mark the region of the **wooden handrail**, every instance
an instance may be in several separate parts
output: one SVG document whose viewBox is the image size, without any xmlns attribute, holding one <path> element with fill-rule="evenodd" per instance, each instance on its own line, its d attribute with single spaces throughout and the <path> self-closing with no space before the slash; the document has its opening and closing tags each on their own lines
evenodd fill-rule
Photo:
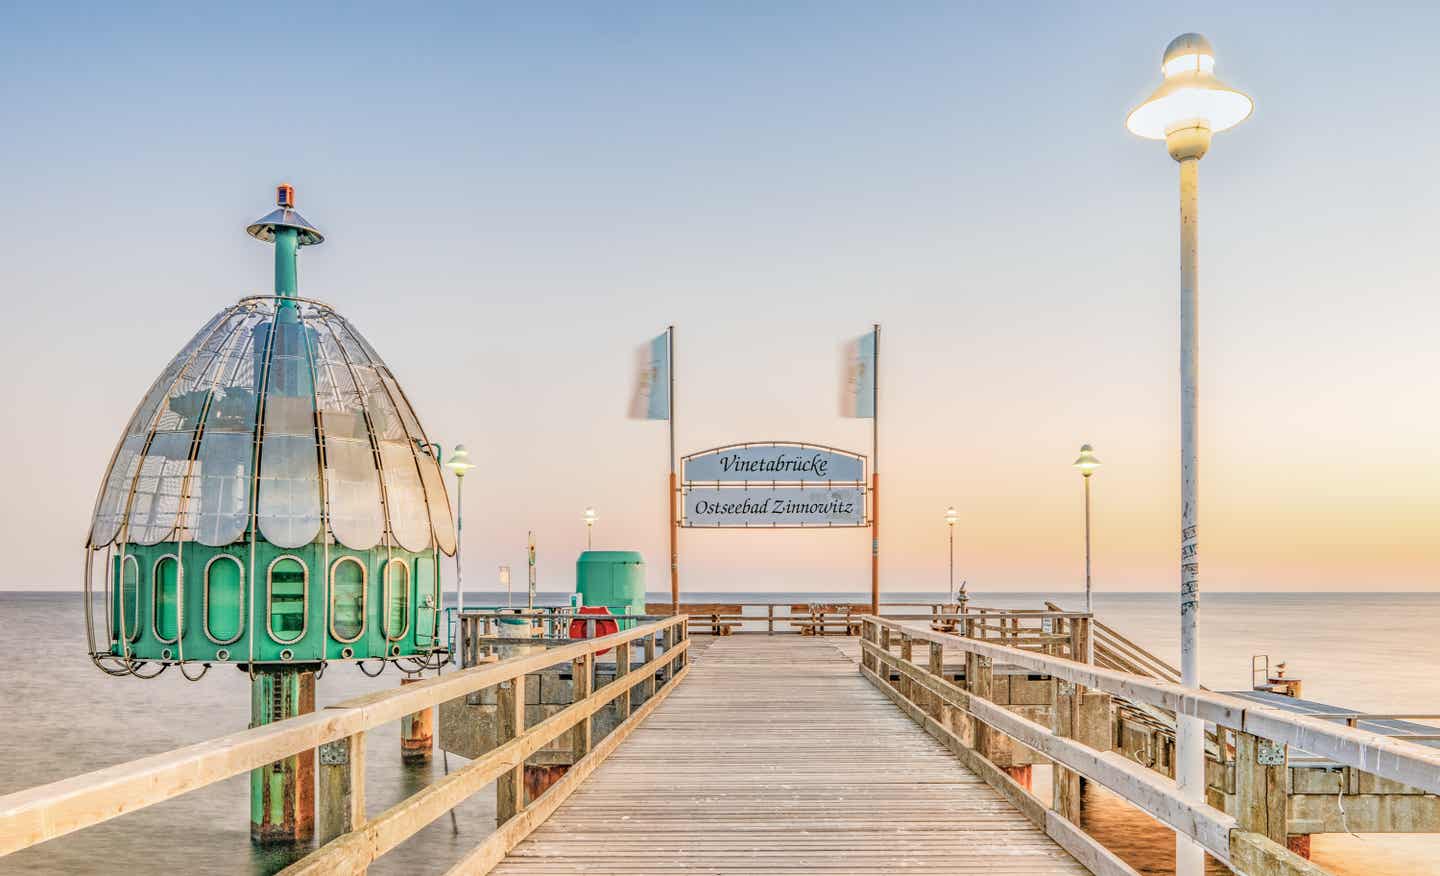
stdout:
<svg viewBox="0 0 1440 876">
<path fill-rule="evenodd" d="M 362 740 L 364 731 L 464 695 L 520 678 L 553 665 L 583 658 L 593 661 L 595 653 L 674 629 L 673 646 L 661 658 L 682 659 L 689 641 L 684 631 L 685 615 L 679 615 L 602 637 L 584 640 L 495 663 L 477 666 L 400 687 L 359 696 L 308 714 L 238 732 L 0 797 L 0 856 L 85 828 L 328 743 Z M 630 684 L 614 686 L 615 695 L 628 692 Z"/>
<path fill-rule="evenodd" d="M 862 620 L 862 673 L 893 698 L 905 697 L 904 709 L 915 687 L 984 725 L 1013 738 L 1064 768 L 1098 782 L 1205 847 L 1210 853 L 1246 873 L 1261 860 L 1278 867 L 1276 873 L 1314 873 L 1307 863 L 1285 850 L 1284 846 L 1216 808 L 1182 799 L 1176 784 L 1116 754 L 1067 737 L 988 700 L 989 680 L 995 662 L 1003 662 L 1052 676 L 1075 691 L 1089 689 L 1183 714 L 1197 716 L 1252 740 L 1265 739 L 1328 758 L 1333 762 L 1434 793 L 1440 793 L 1440 751 L 1394 737 L 1348 727 L 1213 692 L 1077 662 L 871 616 Z M 945 647 L 967 654 L 966 690 L 954 685 L 935 671 Z M 928 643 L 933 651 L 929 670 L 907 658 L 915 643 Z M 889 682 L 889 669 L 899 672 L 903 681 L 898 688 Z M 903 641 L 902 655 L 891 654 L 887 642 Z M 939 732 L 913 714 L 934 736 Z M 985 737 L 978 730 L 970 734 L 980 743 Z M 972 675 L 986 679 L 976 688 Z"/>
<path fill-rule="evenodd" d="M 340 836 L 280 872 L 286 876 L 316 876 L 338 872 L 358 872 L 489 783 L 522 765 L 528 757 L 566 734 L 620 696 L 647 681 L 689 649 L 687 639 L 633 671 L 627 673 L 523 732 L 457 771 L 438 780 L 355 829 Z M 648 713 L 633 714 L 610 734 L 617 739 L 609 748 L 592 750 L 577 763 L 602 760 Z M 688 671 L 688 666 L 675 675 L 676 682 Z M 671 683 L 660 689 L 668 695 Z M 651 698 L 656 704 L 664 697 Z"/>
<path fill-rule="evenodd" d="M 908 635 L 912 640 L 936 642 L 944 646 L 998 660 L 1180 714 L 1189 715 L 1325 757 L 1341 764 L 1440 795 L 1440 750 L 1407 743 L 1365 731 L 1335 725 L 1304 715 L 1209 691 L 1084 664 L 978 640 L 869 616 L 863 620 Z"/>
</svg>

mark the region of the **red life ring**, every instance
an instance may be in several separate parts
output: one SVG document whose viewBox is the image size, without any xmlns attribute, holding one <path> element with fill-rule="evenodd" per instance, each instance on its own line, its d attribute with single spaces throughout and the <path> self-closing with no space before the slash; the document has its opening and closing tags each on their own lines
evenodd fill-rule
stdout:
<svg viewBox="0 0 1440 876">
<path fill-rule="evenodd" d="M 596 638 L 619 632 L 618 623 L 614 620 L 596 620 L 594 624 Z M 586 632 L 587 622 L 578 618 L 571 621 L 569 635 L 572 640 L 587 639 Z M 578 614 L 583 615 L 610 615 L 608 608 L 604 606 L 584 606 L 579 609 Z M 610 649 L 596 651 L 597 655 L 608 653 Z"/>
</svg>

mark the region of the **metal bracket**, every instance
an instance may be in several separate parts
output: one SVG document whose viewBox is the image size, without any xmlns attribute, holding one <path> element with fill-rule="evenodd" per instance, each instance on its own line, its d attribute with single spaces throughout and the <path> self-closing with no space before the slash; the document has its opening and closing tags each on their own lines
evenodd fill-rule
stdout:
<svg viewBox="0 0 1440 876">
<path fill-rule="evenodd" d="M 350 761 L 350 740 L 347 738 L 322 744 L 319 748 L 320 764 L 328 766 L 339 766 L 348 765 Z"/>
<path fill-rule="evenodd" d="M 1266 739 L 1259 739 L 1257 747 L 1256 761 L 1258 765 L 1272 766 L 1282 766 L 1286 764 L 1286 745 Z"/>
<path fill-rule="evenodd" d="M 1062 680 L 1058 680 L 1058 692 L 1060 696 L 1073 696 L 1076 692 L 1077 685 L 1073 682 Z"/>
</svg>

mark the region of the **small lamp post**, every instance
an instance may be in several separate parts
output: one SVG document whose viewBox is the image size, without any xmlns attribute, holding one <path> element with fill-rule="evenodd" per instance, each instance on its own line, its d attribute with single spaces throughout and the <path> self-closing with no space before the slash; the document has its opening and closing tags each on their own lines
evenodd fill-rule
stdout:
<svg viewBox="0 0 1440 876">
<path fill-rule="evenodd" d="M 1084 488 L 1085 578 L 1085 609 L 1087 613 L 1093 613 L 1091 568 L 1091 515 L 1090 478 L 1102 463 L 1095 455 L 1090 444 L 1083 444 L 1080 450 L 1080 455 L 1072 465 L 1082 473 Z"/>
<path fill-rule="evenodd" d="M 596 510 L 592 505 L 585 509 L 583 518 L 587 528 L 587 551 L 593 547 L 592 539 L 593 531 L 593 527 L 598 518 Z"/>
<path fill-rule="evenodd" d="M 958 521 L 958 511 L 953 505 L 947 508 L 944 518 L 947 526 L 949 539 L 949 590 L 951 602 L 956 601 L 954 581 L 954 532 L 955 526 Z"/>
<path fill-rule="evenodd" d="M 456 523 L 457 534 L 455 555 L 456 563 L 456 599 L 457 625 L 459 615 L 463 610 L 462 548 L 463 524 L 463 479 L 465 474 L 476 466 L 469 461 L 469 454 L 463 444 L 457 444 L 450 459 L 445 465 L 453 472 L 457 480 Z"/>
<path fill-rule="evenodd" d="M 1171 41 L 1162 57 L 1163 84 L 1127 116 L 1126 127 L 1140 137 L 1165 140 L 1170 156 L 1179 163 L 1181 222 L 1181 548 L 1180 555 L 1181 673 L 1184 686 L 1199 686 L 1197 635 L 1198 593 L 1197 481 L 1198 459 L 1198 325 L 1198 162 L 1207 152 L 1214 133 L 1229 129 L 1248 118 L 1253 110 L 1253 99 L 1218 80 L 1213 74 L 1215 59 L 1212 45 L 1200 34 L 1185 33 Z M 1205 802 L 1204 722 L 1194 716 L 1178 716 L 1176 780 L 1185 801 Z M 1176 876 L 1202 876 L 1203 849 L 1177 833 Z"/>
</svg>

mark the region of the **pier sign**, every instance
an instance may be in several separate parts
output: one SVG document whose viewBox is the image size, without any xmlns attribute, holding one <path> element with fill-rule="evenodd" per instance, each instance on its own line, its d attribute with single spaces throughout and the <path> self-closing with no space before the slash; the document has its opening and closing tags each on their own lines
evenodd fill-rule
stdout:
<svg viewBox="0 0 1440 876">
<path fill-rule="evenodd" d="M 866 525 L 865 488 L 860 484 L 825 487 L 765 487 L 753 485 L 745 487 L 688 487 L 684 489 L 683 526 L 727 528 L 857 527 Z"/>
<path fill-rule="evenodd" d="M 865 479 L 865 457 L 821 446 L 778 442 L 774 443 L 734 445 L 684 457 L 682 477 L 687 484 L 702 482 L 728 483 L 751 482 L 800 482 L 863 483 Z"/>
<path fill-rule="evenodd" d="M 819 445 L 796 442 L 754 442 L 714 448 L 681 458 L 683 484 L 679 526 L 697 528 L 813 528 L 858 527 L 868 526 L 865 456 Z"/>
</svg>

